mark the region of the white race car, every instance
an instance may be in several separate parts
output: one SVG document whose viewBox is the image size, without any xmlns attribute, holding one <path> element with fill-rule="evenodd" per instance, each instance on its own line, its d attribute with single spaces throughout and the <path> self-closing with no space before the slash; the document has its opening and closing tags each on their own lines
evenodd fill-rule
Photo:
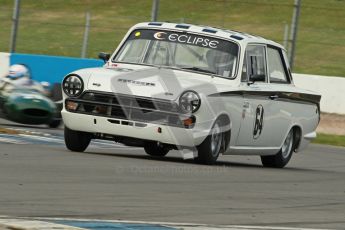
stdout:
<svg viewBox="0 0 345 230">
<path fill-rule="evenodd" d="M 208 27 L 184 24 L 150 22 L 138 24 L 131 28 L 113 54 L 100 53 L 100 57 L 106 62 L 102 68 L 81 69 L 67 75 L 62 82 L 64 105 L 62 115 L 65 126 L 65 142 L 68 149 L 74 151 L 84 151 L 88 146 L 91 139 L 103 139 L 116 141 L 127 145 L 144 147 L 147 154 L 154 156 L 165 156 L 169 150 L 176 149 L 182 152 L 193 152 L 196 160 L 201 163 L 208 164 L 214 163 L 220 154 L 260 155 L 264 166 L 273 167 L 284 167 L 289 161 L 293 153 L 304 149 L 312 138 L 316 137 L 315 130 L 320 120 L 320 111 L 319 104 L 321 96 L 315 93 L 298 88 L 294 85 L 284 48 L 275 42 L 256 36 L 234 31 Z"/>
</svg>

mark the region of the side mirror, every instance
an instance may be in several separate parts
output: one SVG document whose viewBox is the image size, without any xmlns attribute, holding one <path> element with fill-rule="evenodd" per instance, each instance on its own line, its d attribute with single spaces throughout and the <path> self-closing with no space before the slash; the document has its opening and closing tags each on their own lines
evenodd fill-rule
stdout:
<svg viewBox="0 0 345 230">
<path fill-rule="evenodd" d="M 253 75 L 249 77 L 248 85 L 252 84 L 257 81 L 264 82 L 265 82 L 265 80 L 266 76 L 263 74 L 255 74 L 257 75 Z"/>
<path fill-rule="evenodd" d="M 110 54 L 108 53 L 100 52 L 98 56 L 98 58 L 103 60 L 105 64 L 109 59 L 110 57 Z"/>
</svg>

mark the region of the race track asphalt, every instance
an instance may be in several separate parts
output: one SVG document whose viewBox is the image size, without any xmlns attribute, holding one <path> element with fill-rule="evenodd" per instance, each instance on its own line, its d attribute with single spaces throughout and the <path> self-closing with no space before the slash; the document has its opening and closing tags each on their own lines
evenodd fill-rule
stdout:
<svg viewBox="0 0 345 230">
<path fill-rule="evenodd" d="M 312 145 L 301 154 L 295 154 L 287 167 L 283 169 L 270 169 L 262 167 L 258 157 L 240 156 L 221 156 L 216 166 L 204 166 L 195 164 L 190 160 L 183 160 L 178 152 L 173 152 L 164 158 L 153 158 L 146 155 L 142 149 L 125 147 L 118 145 L 111 146 L 101 142 L 96 142 L 84 153 L 69 152 L 63 145 L 61 129 L 57 130 L 20 126 L 6 125 L 8 127 L 46 133 L 45 139 L 31 139 L 25 135 L 19 138 L 0 136 L 0 215 L 34 217 L 88 218 L 180 222 L 214 224 L 272 226 L 325 228 L 345 229 L 345 148 L 340 148 L 318 145 Z"/>
</svg>

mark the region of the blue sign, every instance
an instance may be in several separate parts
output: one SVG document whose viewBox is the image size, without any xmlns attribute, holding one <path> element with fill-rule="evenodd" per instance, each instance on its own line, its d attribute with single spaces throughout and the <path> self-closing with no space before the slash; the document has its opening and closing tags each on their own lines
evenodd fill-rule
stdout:
<svg viewBox="0 0 345 230">
<path fill-rule="evenodd" d="M 61 83 L 64 76 L 73 71 L 84 68 L 100 67 L 104 64 L 102 60 L 94 59 L 87 59 L 67 57 L 57 56 L 36 55 L 26 54 L 22 54 L 12 53 L 10 56 L 10 65 L 17 64 L 25 64 L 30 69 L 31 73 L 32 79 L 40 82 L 44 81 L 48 82 L 52 84 L 57 83 Z"/>
</svg>

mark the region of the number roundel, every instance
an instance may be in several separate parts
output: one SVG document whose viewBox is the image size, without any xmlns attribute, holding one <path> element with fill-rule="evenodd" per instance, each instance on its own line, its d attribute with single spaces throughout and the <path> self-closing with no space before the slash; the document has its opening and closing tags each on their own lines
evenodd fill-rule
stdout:
<svg viewBox="0 0 345 230">
<path fill-rule="evenodd" d="M 254 139 L 256 139 L 261 135 L 263 127 L 263 124 L 264 110 L 263 106 L 261 104 L 257 106 L 255 113 L 256 114 L 255 117 L 254 126 L 253 135 Z"/>
</svg>

